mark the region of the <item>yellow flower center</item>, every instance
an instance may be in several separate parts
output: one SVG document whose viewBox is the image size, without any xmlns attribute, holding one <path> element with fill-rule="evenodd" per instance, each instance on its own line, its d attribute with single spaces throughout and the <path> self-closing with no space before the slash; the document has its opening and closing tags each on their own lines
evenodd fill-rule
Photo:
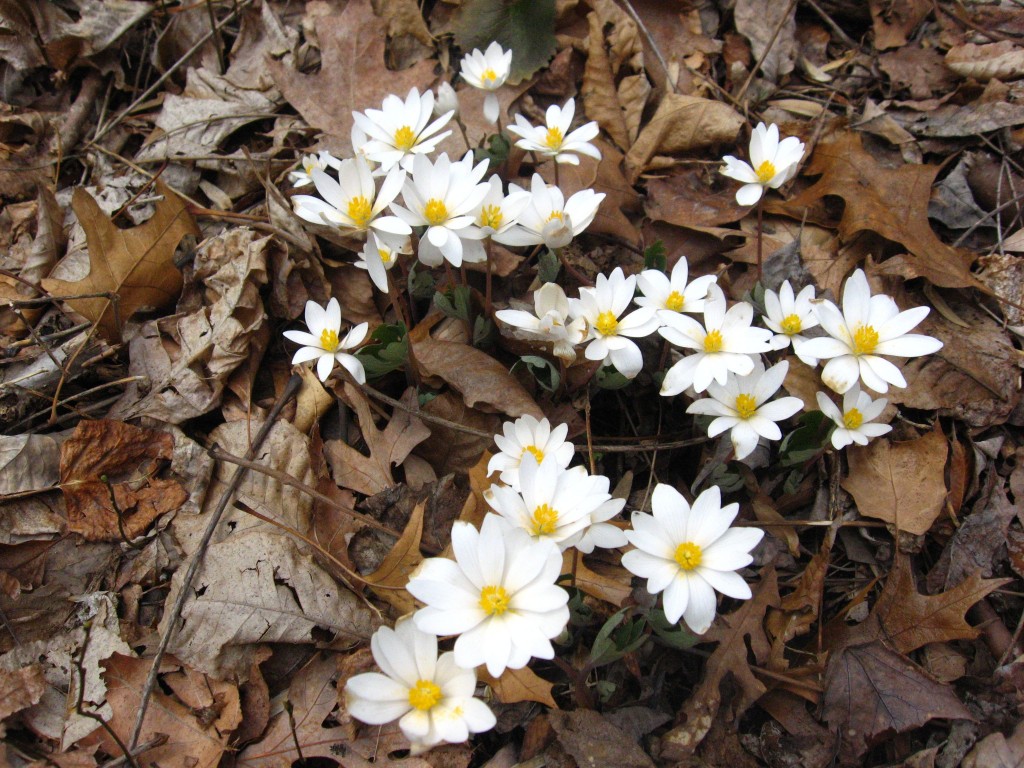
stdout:
<svg viewBox="0 0 1024 768">
<path fill-rule="evenodd" d="M 564 211 L 552 211 L 548 217 L 547 221 L 551 221 L 556 219 L 560 221 L 564 220 Z"/>
<path fill-rule="evenodd" d="M 862 413 L 857 408 L 853 408 L 844 414 L 843 420 L 844 424 L 847 429 L 856 430 L 861 426 L 864 420 Z"/>
<path fill-rule="evenodd" d="M 423 215 L 429 224 L 435 226 L 444 224 L 449 219 L 449 214 L 443 201 L 432 197 L 426 204 L 424 208 Z"/>
<path fill-rule="evenodd" d="M 505 589 L 500 586 L 487 586 L 482 589 L 479 604 L 482 609 L 487 614 L 491 616 L 496 615 L 500 616 L 508 610 L 510 597 Z"/>
<path fill-rule="evenodd" d="M 482 207 L 479 219 L 479 225 L 482 227 L 489 227 L 495 230 L 500 229 L 503 219 L 502 208 L 498 205 L 490 205 Z"/>
<path fill-rule="evenodd" d="M 372 216 L 372 210 L 371 205 L 367 198 L 360 195 L 350 199 L 347 206 L 347 214 L 358 228 L 365 228 Z"/>
<path fill-rule="evenodd" d="M 523 448 L 523 453 L 530 453 L 536 460 L 539 465 L 543 460 L 545 455 L 543 451 L 537 447 L 533 445 L 529 445 Z"/>
<path fill-rule="evenodd" d="M 700 546 L 691 542 L 683 542 L 675 550 L 674 558 L 682 570 L 686 571 L 690 571 L 698 567 L 702 561 L 702 551 Z"/>
<path fill-rule="evenodd" d="M 386 267 L 393 261 L 394 257 L 394 252 L 388 249 L 383 248 L 379 248 L 378 252 L 382 262 Z"/>
<path fill-rule="evenodd" d="M 756 400 L 752 395 L 746 394 L 741 394 L 736 397 L 735 406 L 739 418 L 744 419 L 749 419 L 754 415 L 758 407 Z"/>
<path fill-rule="evenodd" d="M 313 170 L 318 166 L 315 160 L 311 160 L 303 163 L 303 167 L 307 175 L 311 175 Z"/>
<path fill-rule="evenodd" d="M 665 307 L 670 310 L 676 312 L 681 312 L 685 303 L 685 297 L 677 291 L 672 290 L 665 302 Z"/>
<path fill-rule="evenodd" d="M 609 310 L 605 310 L 599 314 L 595 323 L 596 330 L 603 336 L 616 335 L 617 333 L 618 322 L 616 316 Z"/>
<path fill-rule="evenodd" d="M 556 127 L 549 127 L 546 134 L 544 144 L 550 149 L 556 151 L 560 149 L 564 138 L 564 136 L 560 128 Z"/>
<path fill-rule="evenodd" d="M 328 352 L 332 353 L 336 351 L 339 345 L 339 338 L 337 330 L 326 329 L 322 331 L 320 336 L 321 348 Z"/>
<path fill-rule="evenodd" d="M 489 84 L 494 82 L 498 77 L 495 71 L 491 68 L 487 68 L 481 75 L 481 81 L 485 84 Z"/>
<path fill-rule="evenodd" d="M 879 341 L 879 336 L 877 331 L 871 326 L 866 326 L 862 325 L 858 326 L 853 336 L 853 351 L 855 355 L 859 355 L 872 354 L 877 346 Z"/>
<path fill-rule="evenodd" d="M 440 687 L 431 681 L 422 679 L 417 681 L 414 687 L 409 689 L 408 699 L 411 706 L 420 711 L 427 711 L 433 708 L 441 698 L 442 694 Z"/>
<path fill-rule="evenodd" d="M 721 332 L 718 330 L 711 330 L 705 337 L 703 344 L 705 353 L 716 353 L 722 351 L 723 343 Z"/>
<path fill-rule="evenodd" d="M 533 520 L 532 533 L 537 536 L 553 534 L 557 526 L 559 516 L 558 512 L 545 503 L 539 506 L 534 510 L 532 518 Z"/>
<path fill-rule="evenodd" d="M 412 129 L 408 126 L 403 126 L 395 131 L 394 140 L 394 147 L 405 152 L 409 151 L 416 143 L 416 137 Z"/>
<path fill-rule="evenodd" d="M 802 329 L 802 324 L 799 316 L 795 314 L 790 314 L 782 320 L 781 325 L 784 333 L 791 336 L 799 333 Z"/>
<path fill-rule="evenodd" d="M 759 182 L 762 184 L 767 184 L 776 174 L 776 169 L 774 165 L 771 161 L 765 160 L 758 167 L 755 171 Z"/>
</svg>

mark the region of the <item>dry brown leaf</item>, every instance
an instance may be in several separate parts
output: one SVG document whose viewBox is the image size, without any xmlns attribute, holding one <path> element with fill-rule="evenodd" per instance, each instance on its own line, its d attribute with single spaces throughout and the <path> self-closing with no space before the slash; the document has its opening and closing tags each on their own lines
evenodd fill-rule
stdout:
<svg viewBox="0 0 1024 768">
<path fill-rule="evenodd" d="M 766 2 L 762 0 L 737 0 L 734 10 L 736 31 L 749 39 L 754 58 L 761 61 L 760 71 L 769 82 L 778 83 L 787 75 L 793 71 L 798 53 L 798 45 L 796 39 L 796 3 Z"/>
<path fill-rule="evenodd" d="M 414 507 L 403 533 L 378 568 L 371 574 L 364 577 L 370 584 L 384 587 L 373 591 L 397 609 L 400 616 L 410 612 L 415 608 L 415 601 L 405 588 L 411 574 L 424 559 L 419 549 L 422 537 L 425 502 L 421 502 Z"/>
<path fill-rule="evenodd" d="M 578 766 L 597 765 L 621 768 L 655 768 L 655 764 L 636 740 L 603 715 L 592 710 L 577 710 L 569 712 L 551 712 L 547 718 L 555 732 L 559 743 L 574 760 Z"/>
<path fill-rule="evenodd" d="M 439 477 L 454 472 L 468 471 L 480 462 L 486 463 L 481 456 L 486 455 L 485 450 L 494 443 L 491 436 L 500 430 L 500 418 L 496 415 L 469 408 L 458 393 L 445 390 L 421 407 L 424 413 L 434 417 L 443 418 L 454 426 L 430 422 L 431 436 L 417 447 L 415 453 L 427 461 Z M 480 435 L 462 430 L 462 426 L 486 434 Z M 488 509 L 485 503 L 483 509 Z"/>
<path fill-rule="evenodd" d="M 928 0 L 906 0 L 902 2 L 894 3 L 883 0 L 868 0 L 874 29 L 874 48 L 880 51 L 905 45 L 913 32 L 932 10 L 934 5 Z"/>
<path fill-rule="evenodd" d="M 334 404 L 334 397 L 325 390 L 319 379 L 310 366 L 300 366 L 298 372 L 302 379 L 302 386 L 296 398 L 296 413 L 292 423 L 301 433 L 308 433 L 312 428 Z"/>
<path fill-rule="evenodd" d="M 644 210 L 650 218 L 683 227 L 704 226 L 719 226 L 741 220 L 749 211 L 749 207 L 741 206 L 736 202 L 734 188 L 724 186 L 718 190 L 714 190 L 706 172 L 697 169 L 681 168 L 661 177 L 648 180 Z"/>
<path fill-rule="evenodd" d="M 591 570 L 585 563 L 581 555 L 575 561 L 575 578 L 573 582 L 578 589 L 592 596 L 618 607 L 622 606 L 631 593 L 631 576 L 628 571 L 620 567 L 616 569 L 618 578 L 613 578 Z M 572 572 L 574 567 L 573 558 L 573 550 L 569 550 L 563 553 L 563 573 Z"/>
<path fill-rule="evenodd" d="M 481 667 L 477 671 L 480 681 L 490 686 L 498 700 L 504 704 L 511 704 L 519 702 L 530 701 L 541 703 L 554 709 L 558 708 L 552 696 L 553 684 L 540 677 L 527 666 L 520 669 L 508 669 L 498 678 L 494 678 L 488 674 L 485 667 Z"/>
<path fill-rule="evenodd" d="M 606 42 L 603 30 L 603 24 L 597 13 L 591 12 L 588 16 L 589 32 L 587 40 L 588 53 L 583 76 L 583 83 L 581 92 L 587 117 L 597 122 L 623 151 L 627 150 L 631 143 L 622 107 L 619 103 L 614 71 L 606 50 Z"/>
<path fill-rule="evenodd" d="M 11 715 L 21 710 L 34 705 L 39 701 L 46 689 L 46 682 L 41 664 L 32 664 L 13 671 L 0 669 L 0 723 Z"/>
<path fill-rule="evenodd" d="M 785 657 L 786 643 L 796 637 L 807 634 L 818 619 L 824 594 L 825 577 L 829 566 L 834 535 L 827 535 L 820 550 L 805 566 L 795 589 L 782 598 L 778 609 L 771 608 L 766 616 L 765 627 L 772 639 L 772 659 L 779 668 L 785 668 Z"/>
<path fill-rule="evenodd" d="M 49 435 L 17 435 L 15 436 L 0 436 L 0 496 L 50 488 L 58 483 L 60 476 L 59 458 L 59 442 Z"/>
<path fill-rule="evenodd" d="M 1019 723 L 1012 734 L 1008 737 L 997 731 L 980 740 L 964 758 L 960 768 L 1020 768 L 1024 763 L 1024 723 Z"/>
<path fill-rule="evenodd" d="M 861 515 L 883 520 L 900 530 L 919 535 L 926 533 L 941 513 L 946 499 L 945 468 L 948 449 L 946 438 L 936 424 L 936 429 L 917 439 L 898 443 L 882 438 L 865 447 L 851 447 L 848 452 L 849 474 L 842 482 L 842 487 L 853 496 Z"/>
<path fill-rule="evenodd" d="M 182 277 L 173 261 L 174 251 L 185 235 L 199 235 L 199 231 L 183 200 L 158 180 L 155 187 L 162 198 L 156 205 L 154 215 L 142 225 L 129 229 L 119 229 L 104 212 L 93 197 L 81 187 L 75 189 L 72 206 L 86 234 L 89 251 L 90 272 L 86 277 L 73 282 L 52 278 L 41 281 L 45 289 L 56 295 L 76 295 L 107 292 L 118 295 L 116 314 L 114 302 L 105 297 L 77 299 L 68 302 L 72 309 L 96 324 L 108 340 L 119 340 L 124 322 L 136 311 L 144 307 L 163 308 L 173 303 L 181 289 Z"/>
<path fill-rule="evenodd" d="M 947 67 L 960 76 L 986 82 L 992 79 L 1003 81 L 1016 79 L 1024 75 L 1024 50 L 1007 39 L 996 43 L 978 44 L 970 43 L 954 46 L 946 53 L 945 62 Z"/>
</svg>

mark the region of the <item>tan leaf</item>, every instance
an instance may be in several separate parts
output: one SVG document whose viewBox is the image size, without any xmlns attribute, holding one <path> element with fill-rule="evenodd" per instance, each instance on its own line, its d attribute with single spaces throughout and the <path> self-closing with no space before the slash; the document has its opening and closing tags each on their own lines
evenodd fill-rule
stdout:
<svg viewBox="0 0 1024 768">
<path fill-rule="evenodd" d="M 851 447 L 848 452 L 849 474 L 842 482 L 842 487 L 853 496 L 861 515 L 883 520 L 900 530 L 919 535 L 927 532 L 942 511 L 947 493 L 944 476 L 948 447 L 943 433 L 937 428 L 923 437 L 899 443 L 893 443 L 883 437 L 864 447 Z"/>
<path fill-rule="evenodd" d="M 156 203 L 154 215 L 142 225 L 129 229 L 120 229 L 104 213 L 93 197 L 81 187 L 75 188 L 72 206 L 85 232 L 89 251 L 90 273 L 74 283 L 49 277 L 41 283 L 52 294 L 73 295 L 107 292 L 118 295 L 116 314 L 113 300 L 103 297 L 76 299 L 68 302 L 72 309 L 96 324 L 108 340 L 120 340 L 123 323 L 137 310 L 144 307 L 164 308 L 174 302 L 181 290 L 182 276 L 173 262 L 174 251 L 185 235 L 199 235 L 199 231 L 183 200 L 158 180 L 155 188 L 163 198 Z"/>
<path fill-rule="evenodd" d="M 588 16 L 589 32 L 587 40 L 587 59 L 583 75 L 583 83 L 581 91 L 587 116 L 599 124 L 622 150 L 629 149 L 630 143 L 625 118 L 619 101 L 611 62 L 606 51 L 606 42 L 603 30 L 603 24 L 597 13 L 591 12 Z"/>
<path fill-rule="evenodd" d="M 877 51 L 903 46 L 916 28 L 932 10 L 933 6 L 929 0 L 907 0 L 897 3 L 890 3 L 885 0 L 869 0 L 870 9 L 875 37 L 874 44 Z"/>
<path fill-rule="evenodd" d="M 646 753 L 634 735 L 619 727 L 609 718 L 592 710 L 575 710 L 567 712 L 553 712 L 548 715 L 548 720 L 557 735 L 558 742 L 575 761 L 577 766 L 594 765 L 597 761 L 593 758 L 600 754 L 600 765 L 621 768 L 655 768 L 655 763 Z"/>
<path fill-rule="evenodd" d="M 498 678 L 494 678 L 488 674 L 484 666 L 477 670 L 480 681 L 490 686 L 498 700 L 505 704 L 527 701 L 538 702 L 554 709 L 558 708 L 551 694 L 553 684 L 540 677 L 527 666 L 520 669 L 508 669 Z"/>
<path fill-rule="evenodd" d="M 616 606 L 620 607 L 629 596 L 631 592 L 631 577 L 628 571 L 620 567 L 617 570 L 618 578 L 613 578 L 591 570 L 585 563 L 582 556 L 578 556 L 575 563 L 575 586 L 585 593 Z M 570 549 L 563 553 L 563 573 L 571 573 L 574 567 L 573 556 L 574 549 Z"/>
<path fill-rule="evenodd" d="M 1008 737 L 997 731 L 980 740 L 966 756 L 961 764 L 962 768 L 1019 768 L 1024 762 L 1024 723 L 1018 723 L 1013 733 Z"/>
<path fill-rule="evenodd" d="M 736 31 L 750 41 L 754 59 L 761 61 L 760 70 L 768 81 L 776 83 L 793 71 L 798 51 L 796 36 L 796 4 L 779 2 L 764 3 L 760 0 L 737 0 L 734 10 Z"/>
<path fill-rule="evenodd" d="M 46 689 L 46 681 L 43 674 L 43 668 L 41 664 L 32 664 L 13 671 L 0 669 L 0 722 L 16 712 L 34 705 L 39 701 Z"/>
<path fill-rule="evenodd" d="M 59 444 L 52 436 L 42 435 L 17 435 L 15 436 L 0 436 L 0 496 L 44 489 L 54 486 L 59 480 Z"/>
<path fill-rule="evenodd" d="M 962 77 L 971 78 L 983 82 L 993 79 L 1003 81 L 1017 79 L 1024 75 L 1024 50 L 1007 39 L 996 43 L 980 44 L 970 43 L 954 46 L 946 53 L 945 62 L 947 67 Z"/>
<path fill-rule="evenodd" d="M 302 379 L 302 385 L 296 399 L 296 413 L 292 423 L 301 433 L 308 433 L 334 403 L 334 397 L 326 391 L 311 367 L 307 366 L 301 366 L 298 371 Z"/>
<path fill-rule="evenodd" d="M 425 502 L 421 502 L 414 507 L 402 535 L 377 569 L 364 578 L 372 584 L 384 587 L 393 587 L 373 590 L 380 596 L 396 608 L 401 615 L 414 610 L 415 603 L 412 597 L 405 589 L 410 575 L 423 560 L 420 548 L 423 529 Z"/>
</svg>

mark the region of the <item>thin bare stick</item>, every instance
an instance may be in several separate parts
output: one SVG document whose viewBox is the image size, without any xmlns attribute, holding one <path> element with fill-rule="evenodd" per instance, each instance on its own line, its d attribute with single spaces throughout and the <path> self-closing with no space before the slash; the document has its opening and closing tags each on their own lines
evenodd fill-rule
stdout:
<svg viewBox="0 0 1024 768">
<path fill-rule="evenodd" d="M 646 39 L 665 74 L 666 83 L 673 92 L 677 92 L 677 84 L 670 71 L 667 63 L 652 35 L 634 8 L 630 0 L 621 0 L 628 14 L 637 25 L 640 31 Z"/>
</svg>

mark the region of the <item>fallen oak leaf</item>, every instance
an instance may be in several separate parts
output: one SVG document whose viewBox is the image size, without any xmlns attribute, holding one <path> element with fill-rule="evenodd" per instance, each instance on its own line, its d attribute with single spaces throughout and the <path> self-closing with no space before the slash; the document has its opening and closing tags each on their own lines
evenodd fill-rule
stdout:
<svg viewBox="0 0 1024 768">
<path fill-rule="evenodd" d="M 414 611 L 415 603 L 412 597 L 405 589 L 411 574 L 423 560 L 420 548 L 423 531 L 423 521 L 426 502 L 420 502 L 413 509 L 408 522 L 401 536 L 375 571 L 364 578 L 370 585 L 384 587 L 374 591 L 398 610 L 401 615 Z"/>
<path fill-rule="evenodd" d="M 527 701 L 531 701 L 543 704 L 554 709 L 559 709 L 552 695 L 553 684 L 540 677 L 528 667 L 517 669 L 507 669 L 499 678 L 495 678 L 488 674 L 485 667 L 479 667 L 477 673 L 480 681 L 490 686 L 498 700 L 504 704 L 510 704 Z"/>
</svg>

